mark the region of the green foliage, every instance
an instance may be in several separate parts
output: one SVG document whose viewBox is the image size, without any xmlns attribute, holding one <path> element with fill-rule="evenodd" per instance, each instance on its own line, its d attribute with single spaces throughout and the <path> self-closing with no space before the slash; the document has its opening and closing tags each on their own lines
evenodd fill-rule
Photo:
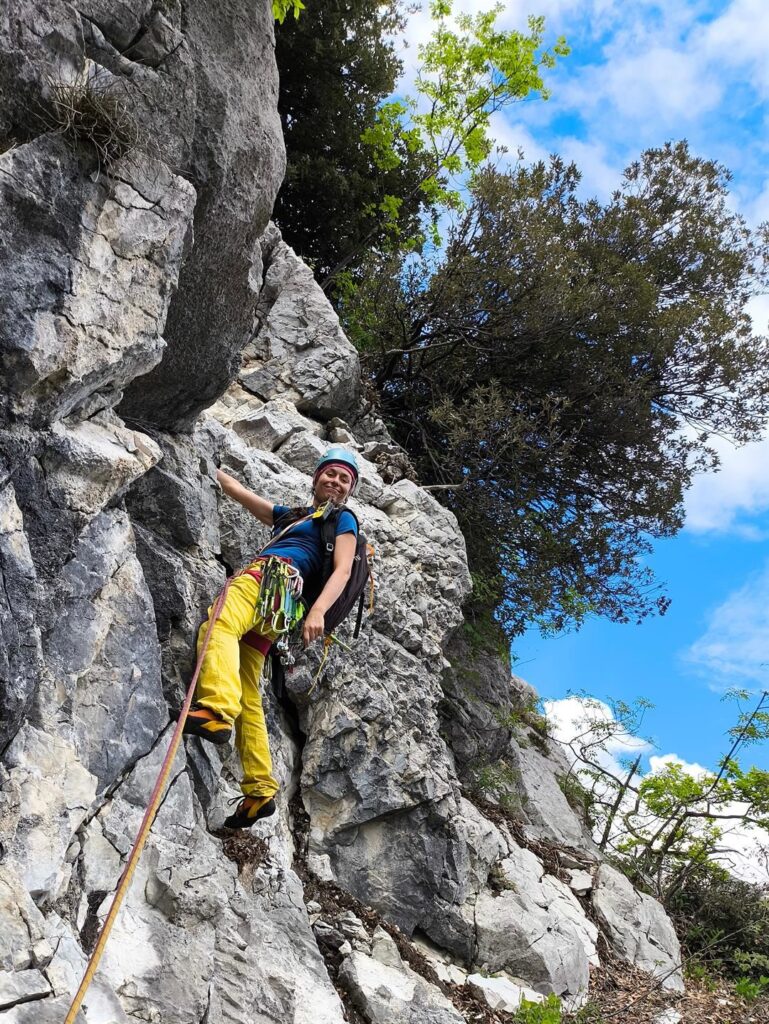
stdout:
<svg viewBox="0 0 769 1024">
<path fill-rule="evenodd" d="M 596 823 L 592 813 L 595 797 L 593 793 L 583 785 L 575 775 L 559 776 L 556 779 L 561 790 L 570 806 L 579 813 L 585 823 L 590 827 Z"/>
<path fill-rule="evenodd" d="M 688 770 L 677 761 L 670 761 L 655 772 L 641 773 L 641 753 L 630 763 L 618 764 L 607 754 L 618 741 L 625 743 L 637 733 L 648 702 L 617 703 L 611 709 L 595 700 L 583 698 L 586 710 L 583 720 L 576 723 L 576 735 L 566 744 L 573 757 L 570 775 L 587 789 L 600 850 L 612 853 L 633 881 L 652 892 L 666 907 L 684 914 L 692 885 L 724 880 L 713 860 L 730 852 L 729 834 L 736 828 L 749 825 L 769 833 L 769 773 L 755 767 L 743 770 L 737 756 L 745 745 L 769 737 L 769 723 L 766 719 L 769 693 L 765 693 L 750 713 L 738 708 L 738 726 L 728 732 L 733 736 L 732 745 L 715 772 Z M 689 935 L 694 953 L 730 934 L 711 922 L 706 927 L 699 913 Z M 732 949 L 752 950 L 742 939 Z M 719 913 L 728 917 L 728 910 L 721 903 Z M 732 930 L 741 933 L 746 930 L 742 925 Z M 713 912 L 720 901 L 713 897 Z M 721 886 L 721 896 L 731 888 Z M 751 951 L 763 954 L 761 946 Z"/>
<path fill-rule="evenodd" d="M 493 611 L 493 603 L 479 600 L 477 595 L 488 593 L 487 585 L 482 577 L 476 576 L 473 579 L 474 593 L 477 598 L 466 607 L 463 623 L 463 629 L 468 643 L 473 654 L 488 653 L 496 655 L 505 665 L 510 666 L 510 647 L 502 627 Z"/>
<path fill-rule="evenodd" d="M 342 307 L 371 257 L 397 253 L 400 258 L 440 242 L 437 224 L 441 211 L 462 206 L 457 181 L 478 168 L 491 152 L 490 117 L 508 104 L 535 93 L 546 95 L 541 74 L 568 52 L 562 39 L 551 50 L 543 49 L 544 19 L 530 19 L 528 33 L 501 31 L 496 24 L 502 5 L 485 14 L 452 16 L 451 3 L 434 3 L 429 7 L 436 26 L 430 40 L 419 48 L 420 65 L 414 95 L 391 99 L 402 67 L 391 40 L 407 16 L 398 0 L 337 0 L 310 6 L 301 19 L 283 22 L 292 0 L 281 0 L 276 52 L 280 74 L 280 109 L 288 157 L 287 175 L 274 214 L 287 240 L 313 265 L 317 277 Z"/>
<path fill-rule="evenodd" d="M 574 1013 L 567 1016 L 564 1021 L 568 1021 L 568 1024 L 605 1024 L 606 1019 L 603 1015 L 600 1007 L 595 1001 L 590 1001 L 584 1006 Z"/>
<path fill-rule="evenodd" d="M 421 479 L 458 515 L 475 579 L 485 580 L 485 596 L 511 637 L 533 622 L 550 633 L 580 626 L 588 616 L 603 615 L 616 622 L 639 621 L 669 604 L 646 561 L 651 538 L 675 535 L 683 521 L 683 496 L 695 472 L 718 465 L 710 440 L 716 433 L 743 442 L 760 436 L 769 411 L 769 364 L 766 340 L 753 336 L 744 301 L 769 283 L 769 234 L 751 232 L 728 203 L 728 171 L 677 144 L 649 150 L 627 168 L 621 188 L 605 203 L 580 198 L 578 169 L 557 159 L 501 173 L 487 166 L 473 175 L 470 205 L 451 226 L 445 253 L 434 259 L 380 259 L 344 315 L 353 337 L 361 344 L 389 426 L 416 463 Z"/>
<path fill-rule="evenodd" d="M 769 977 L 763 976 L 754 981 L 746 977 L 738 979 L 734 986 L 735 994 L 749 1001 L 754 1001 L 758 999 L 769 991 Z"/>
<path fill-rule="evenodd" d="M 720 865 L 709 862 L 693 864 L 682 883 L 668 901 L 668 910 L 675 924 L 691 977 L 723 976 L 734 979 L 747 977 L 754 981 L 769 974 L 769 894 L 765 887 L 736 878 Z"/>
<path fill-rule="evenodd" d="M 294 19 L 298 19 L 302 10 L 305 10 L 305 6 L 302 0 L 273 0 L 272 6 L 273 18 L 281 24 L 283 24 L 288 14 L 293 14 Z"/>
<path fill-rule="evenodd" d="M 409 151 L 406 139 L 396 139 L 390 161 L 377 159 L 378 151 L 360 140 L 376 127 L 378 106 L 392 93 L 403 67 L 391 39 L 403 23 L 397 0 L 332 0 L 309 4 L 298 20 L 289 18 L 276 27 L 276 57 L 280 74 L 279 109 L 287 153 L 287 172 L 273 213 L 286 241 L 312 266 L 318 280 L 324 280 L 337 267 L 334 286 L 336 300 L 341 302 L 354 291 L 363 251 L 394 243 L 394 231 L 407 236 L 418 232 L 420 215 L 425 203 L 418 184 L 427 173 L 423 155 Z"/>
<path fill-rule="evenodd" d="M 484 764 L 472 766 L 470 771 L 472 789 L 483 798 L 496 800 L 502 808 L 512 814 L 521 810 L 520 779 L 517 771 L 503 760 L 490 764 Z"/>
<path fill-rule="evenodd" d="M 544 19 L 530 17 L 527 34 L 499 29 L 496 23 L 505 6 L 499 3 L 486 13 L 453 15 L 451 0 L 433 0 L 429 8 L 436 25 L 430 40 L 418 49 L 420 63 L 415 85 L 416 95 L 381 103 L 374 123 L 363 132 L 361 139 L 370 148 L 377 168 L 390 170 L 399 166 L 405 153 L 423 155 L 425 172 L 416 186 L 433 218 L 432 243 L 439 244 L 436 220 L 441 209 L 460 209 L 463 205 L 460 189 L 452 183 L 476 171 L 493 151 L 489 131 L 492 114 L 535 93 L 547 98 L 541 71 L 555 67 L 556 58 L 569 54 L 564 38 L 558 39 L 551 50 L 543 49 Z M 389 208 L 386 223 L 398 240 L 396 251 L 409 252 L 421 249 L 425 236 L 422 230 L 406 238 L 398 222 L 398 209 Z"/>
<path fill-rule="evenodd" d="M 561 1024 L 562 1019 L 561 1012 L 561 1003 L 557 996 L 551 993 L 543 1004 L 523 999 L 519 1008 L 512 1019 L 518 1024 Z"/>
</svg>

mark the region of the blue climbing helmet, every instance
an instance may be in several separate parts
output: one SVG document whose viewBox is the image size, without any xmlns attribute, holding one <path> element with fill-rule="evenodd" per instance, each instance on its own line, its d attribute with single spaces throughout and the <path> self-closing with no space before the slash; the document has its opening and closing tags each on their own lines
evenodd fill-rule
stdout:
<svg viewBox="0 0 769 1024">
<path fill-rule="evenodd" d="M 340 446 L 335 446 L 328 449 L 315 466 L 313 477 L 313 486 L 317 480 L 318 474 L 325 468 L 331 465 L 341 466 L 350 472 L 353 478 L 350 494 L 354 493 L 357 486 L 360 472 L 357 458 L 354 452 Z"/>
</svg>

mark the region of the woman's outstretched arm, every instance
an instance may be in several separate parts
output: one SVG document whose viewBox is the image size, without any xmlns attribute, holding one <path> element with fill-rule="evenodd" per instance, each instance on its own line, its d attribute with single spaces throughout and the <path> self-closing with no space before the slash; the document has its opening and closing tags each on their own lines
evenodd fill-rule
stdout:
<svg viewBox="0 0 769 1024">
<path fill-rule="evenodd" d="M 263 498 L 246 488 L 237 480 L 218 468 L 216 478 L 225 494 L 237 501 L 255 516 L 261 522 L 269 526 L 273 526 L 273 503 Z"/>
</svg>

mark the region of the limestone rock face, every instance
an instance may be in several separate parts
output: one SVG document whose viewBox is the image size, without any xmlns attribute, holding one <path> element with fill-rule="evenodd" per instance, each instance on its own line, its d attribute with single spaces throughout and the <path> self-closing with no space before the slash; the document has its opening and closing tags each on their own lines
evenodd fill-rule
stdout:
<svg viewBox="0 0 769 1024">
<path fill-rule="evenodd" d="M 626 877 L 606 863 L 599 867 L 593 902 L 598 917 L 607 932 L 613 947 L 626 962 L 634 964 L 659 978 L 664 989 L 680 992 L 684 989 L 681 971 L 681 959 L 679 943 L 671 923 L 657 901 L 634 889 Z"/>
<path fill-rule="evenodd" d="M 262 241 L 265 276 L 257 312 L 257 324 L 253 339 L 245 350 L 239 380 L 243 388 L 264 400 L 283 395 L 291 399 L 299 412 L 324 420 L 355 410 L 360 388 L 360 366 L 357 354 L 341 331 L 338 320 L 309 269 L 271 228 Z"/>
<path fill-rule="evenodd" d="M 59 126 L 51 95 L 56 87 L 71 88 L 75 104 L 85 88 L 119 99 L 137 128 L 129 153 L 115 174 L 127 182 L 116 189 L 123 212 L 105 211 L 113 219 L 163 223 L 155 208 L 159 184 L 148 177 L 139 192 L 146 201 L 143 215 L 130 165 L 149 161 L 175 171 L 183 200 L 195 193 L 194 228 L 184 235 L 185 255 L 165 325 L 165 353 L 159 330 L 155 332 L 155 352 L 146 354 L 145 365 L 114 380 L 116 389 L 126 388 L 125 409 L 131 416 L 165 427 L 189 427 L 197 414 L 218 397 L 238 370 L 241 349 L 251 333 L 263 269 L 258 239 L 267 224 L 285 168 L 285 153 L 277 110 L 277 81 L 271 6 L 267 1 L 229 0 L 213 5 L 204 1 L 118 4 L 89 0 L 74 6 L 60 0 L 44 4 L 34 0 L 15 0 L 0 13 L 0 136 L 23 142 L 41 132 L 41 125 Z M 98 286 L 89 290 L 100 306 L 99 317 L 89 316 L 88 322 L 110 331 L 109 316 L 124 312 L 120 274 L 126 253 L 110 253 L 111 224 L 105 238 L 85 217 L 80 231 L 88 232 L 98 258 L 76 264 L 75 271 L 104 275 L 93 283 L 113 289 L 101 300 Z M 79 205 L 71 174 L 41 164 L 31 167 L 25 146 L 3 158 L 24 163 L 25 203 L 36 195 L 40 213 L 54 223 L 61 217 L 62 194 Z M 55 293 L 67 294 L 67 266 L 78 253 L 70 232 L 52 230 L 37 259 Z M 67 351 L 52 338 L 65 332 L 54 310 L 53 324 L 43 317 L 36 329 L 48 331 L 48 345 L 38 351 L 37 375 Z M 147 317 L 155 316 L 154 303 L 168 307 L 169 292 L 144 279 Z M 176 193 L 163 187 L 164 171 L 155 172 L 168 203 Z M 40 185 L 41 176 L 49 186 L 58 182 L 51 196 Z M 139 384 L 130 383 L 160 362 L 164 360 Z M 22 240 L 9 236 L 16 253 Z M 11 375 L 21 384 L 16 364 Z M 3 185 L 15 179 L 0 174 Z M 44 198 L 53 199 L 46 212 Z"/>
<path fill-rule="evenodd" d="M 325 665 L 314 648 L 302 654 L 279 694 L 263 682 L 266 717 L 279 793 L 277 814 L 240 835 L 220 831 L 240 782 L 237 755 L 190 738 L 178 751 L 162 805 L 79 1024 L 126 1024 L 138 1018 L 168 1024 L 341 1024 L 346 1014 L 336 990 L 347 991 L 365 1019 L 453 1024 L 465 1018 L 450 995 L 473 972 L 499 971 L 506 1000 L 527 988 L 580 1005 L 598 940 L 584 901 L 591 896 L 605 935 L 620 955 L 654 973 L 662 963 L 677 986 L 677 947 L 661 910 L 604 866 L 557 783 L 564 766 L 551 742 L 521 724 L 521 686 L 493 659 L 477 659 L 458 633 L 471 580 L 456 518 L 416 483 L 408 460 L 361 398 L 359 358 L 310 272 L 266 222 L 282 173 L 270 4 L 265 0 L 106 3 L 17 0 L 0 13 L 0 296 L 0 1024 L 60 1022 L 66 1016 L 154 786 L 195 661 L 195 631 L 226 577 L 252 560 L 268 538 L 264 526 L 215 487 L 217 464 L 272 502 L 306 504 L 314 465 L 330 443 L 345 443 L 361 453 L 361 483 L 350 503 L 375 549 L 376 602 L 356 643 L 334 647 Z M 85 143 L 40 130 L 28 111 L 50 102 L 50 79 L 78 88 L 118 89 L 144 129 L 145 141 L 105 169 Z M 475 766 L 503 757 L 511 767 L 494 802 L 477 801 L 469 783 Z M 304 906 L 305 884 L 337 912 Z"/>
</svg>

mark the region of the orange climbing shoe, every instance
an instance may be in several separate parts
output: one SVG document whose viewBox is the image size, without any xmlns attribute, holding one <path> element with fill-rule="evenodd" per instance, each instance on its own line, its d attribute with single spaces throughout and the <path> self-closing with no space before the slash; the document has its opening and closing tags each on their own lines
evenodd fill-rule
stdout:
<svg viewBox="0 0 769 1024">
<path fill-rule="evenodd" d="M 203 707 L 194 707 L 189 712 L 183 728 L 184 735 L 194 735 L 209 741 L 215 744 L 220 745 L 228 742 L 232 733 L 232 727 L 207 708 Z"/>
<path fill-rule="evenodd" d="M 276 805 L 273 797 L 257 796 L 245 796 L 241 798 L 236 798 L 232 802 L 239 801 L 236 810 L 224 822 L 225 828 L 238 829 L 250 827 L 258 820 L 271 816 L 276 811 Z"/>
</svg>

